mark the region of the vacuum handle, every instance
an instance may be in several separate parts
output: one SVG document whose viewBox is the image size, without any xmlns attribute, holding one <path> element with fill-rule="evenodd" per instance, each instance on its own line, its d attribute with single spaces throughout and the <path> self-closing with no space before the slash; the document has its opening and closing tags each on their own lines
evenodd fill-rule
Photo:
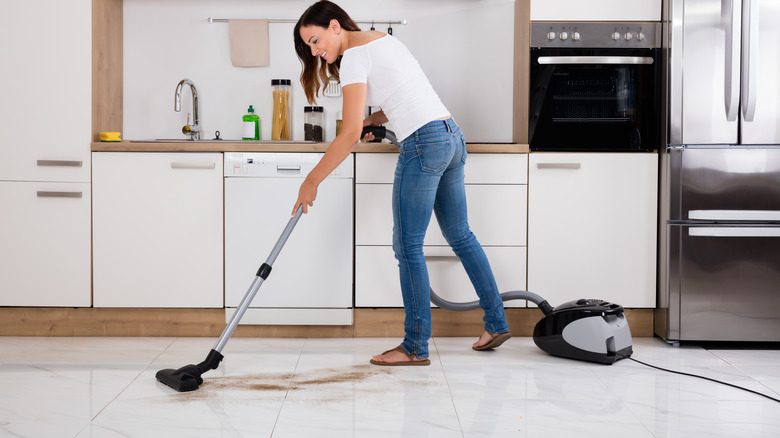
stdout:
<svg viewBox="0 0 780 438">
<path fill-rule="evenodd" d="M 277 257 L 293 230 L 303 213 L 303 206 L 301 203 L 298 208 L 295 214 L 288 222 L 281 235 L 277 241 L 265 263 L 268 267 L 272 266 Z"/>
<path fill-rule="evenodd" d="M 367 126 L 363 128 L 361 138 L 367 134 L 372 133 L 376 139 L 380 140 L 386 137 L 386 127 L 382 126 Z"/>
<path fill-rule="evenodd" d="M 375 141 L 380 141 L 385 138 L 389 140 L 395 146 L 400 149 L 400 145 L 393 131 L 389 130 L 383 126 L 367 126 L 363 128 L 361 138 L 365 136 L 367 133 L 371 133 L 375 136 Z"/>
</svg>

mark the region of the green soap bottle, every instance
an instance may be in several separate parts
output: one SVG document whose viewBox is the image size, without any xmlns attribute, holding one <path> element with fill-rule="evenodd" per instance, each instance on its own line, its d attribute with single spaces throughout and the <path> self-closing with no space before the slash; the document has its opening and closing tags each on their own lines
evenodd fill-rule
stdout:
<svg viewBox="0 0 780 438">
<path fill-rule="evenodd" d="M 254 114 L 254 110 L 251 104 L 248 109 L 248 114 L 243 116 L 242 133 L 242 140 L 260 140 L 260 120 L 258 115 Z"/>
</svg>

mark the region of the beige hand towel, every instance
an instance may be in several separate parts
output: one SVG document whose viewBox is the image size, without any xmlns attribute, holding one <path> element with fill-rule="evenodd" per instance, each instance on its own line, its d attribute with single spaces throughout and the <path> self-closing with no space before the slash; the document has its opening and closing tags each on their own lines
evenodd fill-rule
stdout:
<svg viewBox="0 0 780 438">
<path fill-rule="evenodd" d="M 236 20 L 228 19 L 229 30 L 230 52 L 232 65 L 236 67 L 261 67 L 269 65 L 269 47 L 268 20 Z"/>
</svg>

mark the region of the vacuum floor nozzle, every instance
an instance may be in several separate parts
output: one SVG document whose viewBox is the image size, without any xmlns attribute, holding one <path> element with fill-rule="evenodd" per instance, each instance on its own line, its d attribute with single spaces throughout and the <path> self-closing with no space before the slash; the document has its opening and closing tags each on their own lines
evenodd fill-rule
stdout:
<svg viewBox="0 0 780 438">
<path fill-rule="evenodd" d="M 190 364 L 177 369 L 164 369 L 157 372 L 155 376 L 157 380 L 179 392 L 186 392 L 196 390 L 203 381 L 201 374 L 202 374 L 196 365 Z"/>
<path fill-rule="evenodd" d="M 216 369 L 223 358 L 222 354 L 217 351 L 212 349 L 205 360 L 197 365 L 192 364 L 186 365 L 178 369 L 164 369 L 157 372 L 155 376 L 157 380 L 179 392 L 186 392 L 196 390 L 203 381 L 202 374 L 212 369 Z"/>
</svg>

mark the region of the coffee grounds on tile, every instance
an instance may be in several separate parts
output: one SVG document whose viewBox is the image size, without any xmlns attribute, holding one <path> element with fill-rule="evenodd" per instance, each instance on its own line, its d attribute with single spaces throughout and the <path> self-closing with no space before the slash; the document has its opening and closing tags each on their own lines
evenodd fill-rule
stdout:
<svg viewBox="0 0 780 438">
<path fill-rule="evenodd" d="M 359 365 L 350 367 L 335 369 L 315 370 L 307 373 L 297 374 L 257 374 L 242 376 L 218 376 L 212 377 L 204 376 L 204 381 L 197 390 L 189 392 L 173 394 L 179 400 L 184 401 L 208 399 L 211 393 L 229 390 L 238 391 L 297 391 L 329 384 L 350 382 L 357 383 L 364 381 L 373 376 L 391 374 L 391 370 L 386 368 L 380 368 L 370 365 Z"/>
</svg>

